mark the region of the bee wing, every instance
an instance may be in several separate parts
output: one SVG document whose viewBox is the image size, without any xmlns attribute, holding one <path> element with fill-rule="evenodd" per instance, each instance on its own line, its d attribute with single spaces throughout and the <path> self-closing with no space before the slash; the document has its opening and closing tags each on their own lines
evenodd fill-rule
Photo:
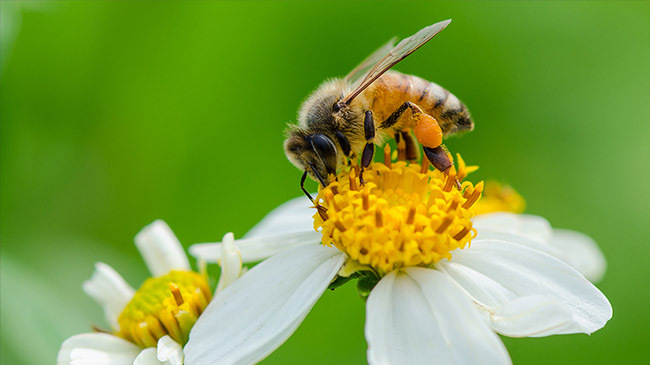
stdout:
<svg viewBox="0 0 650 365">
<path fill-rule="evenodd" d="M 376 50 L 364 60 L 345 76 L 344 80 L 352 85 L 360 81 L 362 78 L 370 69 L 373 66 L 386 56 L 394 47 L 398 37 L 393 37 L 385 44 Z"/>
<path fill-rule="evenodd" d="M 363 77 L 361 82 L 356 85 L 350 93 L 344 97 L 342 101 L 347 104 L 371 84 L 384 73 L 423 45 L 431 39 L 447 26 L 451 22 L 451 18 L 426 27 L 422 29 L 412 36 L 402 40 L 394 47 L 382 58 L 378 62 L 373 65 Z M 375 55 L 379 56 L 379 51 L 383 50 L 384 46 L 374 53 L 352 72 L 355 72 L 370 59 L 374 59 Z"/>
</svg>

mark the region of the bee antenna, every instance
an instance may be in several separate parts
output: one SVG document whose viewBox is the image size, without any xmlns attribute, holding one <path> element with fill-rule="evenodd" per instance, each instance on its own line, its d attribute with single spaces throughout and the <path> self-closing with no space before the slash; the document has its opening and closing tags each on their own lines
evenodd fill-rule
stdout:
<svg viewBox="0 0 650 365">
<path fill-rule="evenodd" d="M 307 175 L 308 174 L 307 171 L 305 171 L 302 176 L 300 182 L 300 188 L 309 199 L 312 203 L 314 203 L 314 199 L 313 198 L 305 188 L 304 185 Z"/>
</svg>

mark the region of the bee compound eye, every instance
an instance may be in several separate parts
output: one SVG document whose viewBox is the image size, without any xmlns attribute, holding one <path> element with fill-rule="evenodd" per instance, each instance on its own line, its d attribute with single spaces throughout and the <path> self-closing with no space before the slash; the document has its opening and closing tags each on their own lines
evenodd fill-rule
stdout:
<svg viewBox="0 0 650 365">
<path fill-rule="evenodd" d="M 325 166 L 328 173 L 335 173 L 336 168 L 337 154 L 336 147 L 333 141 L 327 136 L 321 133 L 312 135 L 310 141 L 313 149 L 316 153 Z"/>
</svg>

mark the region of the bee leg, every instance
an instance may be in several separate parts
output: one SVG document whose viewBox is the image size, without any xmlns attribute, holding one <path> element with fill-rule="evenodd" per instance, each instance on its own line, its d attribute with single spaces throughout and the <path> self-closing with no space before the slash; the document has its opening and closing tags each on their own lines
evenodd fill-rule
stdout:
<svg viewBox="0 0 650 365">
<path fill-rule="evenodd" d="M 441 145 L 435 148 L 423 147 L 424 152 L 427 158 L 432 164 L 436 169 L 442 172 L 446 172 L 452 165 L 451 161 L 445 148 Z"/>
<path fill-rule="evenodd" d="M 412 104 L 409 102 L 405 102 L 396 110 L 384 121 L 380 124 L 379 128 L 384 129 L 386 129 L 394 126 L 399 120 L 403 114 L 409 107 Z M 395 135 L 397 136 L 397 132 Z"/>
<path fill-rule="evenodd" d="M 349 141 L 345 135 L 339 130 L 337 130 L 335 135 L 337 140 L 338 141 L 341 148 L 341 150 L 348 159 L 348 167 L 351 163 L 351 146 Z"/>
<path fill-rule="evenodd" d="M 449 175 L 449 169 L 454 165 L 449 157 L 449 153 L 444 145 L 441 145 L 435 148 L 423 147 L 424 152 L 427 158 L 437 170 Z M 456 177 L 455 184 L 457 189 L 461 191 L 461 186 L 460 182 Z"/>
<path fill-rule="evenodd" d="M 305 171 L 302 176 L 300 182 L 300 188 L 309 199 L 312 203 L 314 203 L 314 199 L 313 198 L 306 189 L 305 190 L 304 184 L 306 180 L 307 175 L 308 175 L 307 171 Z"/>
<path fill-rule="evenodd" d="M 407 129 L 400 132 L 403 140 L 405 141 L 406 160 L 411 161 L 416 161 L 418 158 L 417 145 L 413 138 Z M 396 134 L 396 136 L 400 134 Z"/>
<path fill-rule="evenodd" d="M 365 111 L 364 127 L 364 131 L 366 142 L 362 155 L 361 162 L 360 181 L 363 185 L 365 183 L 363 179 L 363 173 L 364 169 L 368 167 L 372 161 L 374 153 L 374 148 L 375 128 L 373 115 L 371 110 Z"/>
</svg>

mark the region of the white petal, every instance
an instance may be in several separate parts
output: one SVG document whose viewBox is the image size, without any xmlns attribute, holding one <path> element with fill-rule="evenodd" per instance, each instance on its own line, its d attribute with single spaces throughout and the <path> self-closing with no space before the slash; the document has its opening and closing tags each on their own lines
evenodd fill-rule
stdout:
<svg viewBox="0 0 650 365">
<path fill-rule="evenodd" d="M 73 336 L 64 341 L 58 354 L 57 361 L 57 365 L 131 365 L 141 349 L 136 345 L 116 336 L 104 333 L 87 333 Z"/>
<path fill-rule="evenodd" d="M 127 284 L 125 280 L 114 269 L 108 265 L 100 262 L 95 264 L 95 270 L 90 279 L 84 282 L 82 286 L 85 293 L 93 299 L 103 308 L 105 317 L 107 321 L 116 331 L 120 328 L 117 320 L 119 315 L 134 295 L 135 290 Z"/>
<path fill-rule="evenodd" d="M 538 216 L 522 214 L 518 214 L 503 212 L 492 213 L 479 215 L 472 219 L 473 227 L 477 229 L 478 233 L 477 238 L 480 238 L 481 228 L 486 228 L 493 231 L 497 231 L 509 233 L 525 237 L 538 242 L 546 242 L 550 239 L 552 232 L 551 225 L 543 218 Z"/>
<path fill-rule="evenodd" d="M 271 236 L 275 236 L 290 233 L 300 232 L 313 230 L 313 216 L 317 210 L 309 207 L 314 206 L 305 195 L 293 199 L 281 205 L 273 210 L 268 214 L 243 237 L 248 238 Z"/>
<path fill-rule="evenodd" d="M 382 278 L 372 291 L 367 301 L 367 315 L 365 332 L 368 345 L 368 363 L 373 364 L 497 364 L 511 363 L 508 354 L 499 338 L 484 322 L 468 298 L 449 277 L 435 270 L 415 267 L 409 267 L 400 272 L 394 271 Z"/>
<path fill-rule="evenodd" d="M 155 277 L 167 274 L 172 270 L 177 270 L 190 271 L 190 264 L 182 246 L 168 225 L 163 220 L 156 220 L 141 230 L 135 237 L 135 243 L 152 275 Z"/>
<path fill-rule="evenodd" d="M 283 343 L 296 329 L 335 276 L 345 260 L 345 255 L 336 249 L 315 245 L 310 245 L 287 250 L 257 265 L 215 297 L 193 327 L 189 341 L 185 348 L 185 363 L 189 365 L 200 364 L 243 364 L 254 363 L 264 358 Z"/>
<path fill-rule="evenodd" d="M 158 360 L 156 348 L 147 348 L 141 351 L 141 352 L 133 362 L 133 365 L 163 365 L 163 363 Z"/>
<path fill-rule="evenodd" d="M 588 279 L 593 282 L 598 282 L 603 276 L 606 270 L 606 261 L 604 256 L 593 239 L 581 233 L 569 230 L 559 229 L 554 229 L 552 237 L 548 244 L 556 249 L 560 254 L 559 258 L 566 262 L 575 268 Z"/>
<path fill-rule="evenodd" d="M 552 297 L 566 305 L 572 314 L 572 321 L 565 326 L 556 329 L 553 334 L 585 332 L 591 333 L 603 327 L 612 315 L 611 305 L 604 295 L 578 272 L 567 264 L 547 254 L 516 243 L 496 240 L 480 240 L 472 243 L 471 247 L 463 250 L 454 250 L 451 261 L 442 260 L 437 264 L 438 268 L 448 273 L 472 298 L 481 308 L 494 308 L 499 307 L 514 299 L 527 296 L 540 296 Z M 517 332 L 509 335 L 518 336 Z M 544 317 L 537 320 L 544 321 Z"/>
<path fill-rule="evenodd" d="M 567 326 L 572 320 L 572 315 L 570 307 L 553 297 L 541 296 L 528 296 L 518 298 L 507 302 L 499 307 L 487 309 L 488 316 L 493 329 L 501 334 L 513 337 L 540 337 L 554 334 L 560 328 Z"/>
<path fill-rule="evenodd" d="M 248 238 L 237 240 L 235 242 L 241 254 L 242 261 L 246 263 L 260 261 L 276 254 L 286 249 L 306 245 L 312 245 L 321 241 L 321 233 L 314 231 L 303 231 L 272 236 Z M 222 243 L 201 243 L 190 246 L 189 250 L 190 254 L 195 257 L 213 263 L 219 262 L 221 258 L 221 247 Z"/>
<path fill-rule="evenodd" d="M 223 244 L 221 247 L 221 258 L 220 262 L 221 268 L 221 272 L 216 290 L 217 295 L 226 287 L 239 278 L 242 268 L 242 262 L 241 255 L 235 243 L 233 233 L 227 233 L 223 239 Z"/>
<path fill-rule="evenodd" d="M 162 362 L 166 365 L 182 365 L 184 356 L 183 355 L 183 349 L 181 345 L 175 341 L 169 336 L 165 335 L 158 340 L 157 347 L 157 359 Z"/>
</svg>

